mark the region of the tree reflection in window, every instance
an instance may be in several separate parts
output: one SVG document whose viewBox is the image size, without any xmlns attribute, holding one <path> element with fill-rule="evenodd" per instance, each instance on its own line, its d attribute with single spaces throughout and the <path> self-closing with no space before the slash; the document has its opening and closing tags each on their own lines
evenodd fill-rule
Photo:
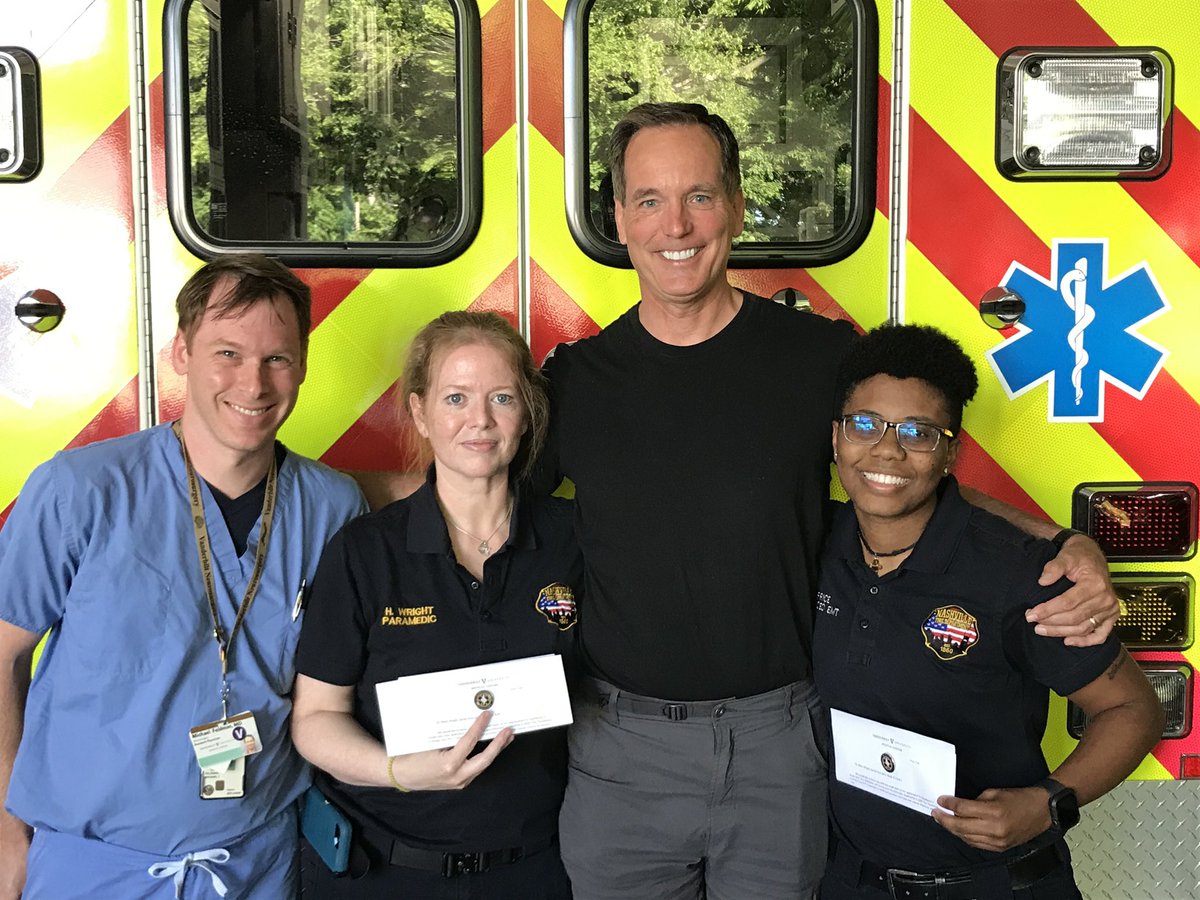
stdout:
<svg viewBox="0 0 1200 900">
<path fill-rule="evenodd" d="M 740 140 L 746 211 L 745 241 L 816 242 L 833 238 L 847 223 L 851 182 L 850 146 L 853 109 L 854 18 L 845 0 L 596 0 L 590 11 L 587 28 L 591 219 L 600 232 L 615 238 L 611 217 L 611 187 L 607 175 L 607 146 L 612 127 L 629 108 L 647 101 L 699 102 L 724 117 Z"/>
<path fill-rule="evenodd" d="M 459 159 L 461 145 L 457 121 L 455 16 L 448 0 L 283 0 L 273 5 L 244 0 L 195 0 L 187 14 L 192 213 L 197 224 L 212 237 L 251 241 L 293 240 L 334 244 L 379 242 L 434 243 L 455 230 L 460 214 Z"/>
</svg>

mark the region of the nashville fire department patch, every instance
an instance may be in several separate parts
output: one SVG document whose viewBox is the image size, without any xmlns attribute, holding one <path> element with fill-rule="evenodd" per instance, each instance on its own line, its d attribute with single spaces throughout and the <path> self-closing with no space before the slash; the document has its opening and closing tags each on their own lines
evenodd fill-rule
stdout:
<svg viewBox="0 0 1200 900">
<path fill-rule="evenodd" d="M 575 624 L 577 620 L 575 600 L 572 589 L 568 586 L 560 583 L 553 583 L 543 588 L 539 591 L 534 603 L 535 609 L 547 618 L 549 622 L 556 625 L 562 631 L 567 630 Z"/>
<path fill-rule="evenodd" d="M 978 622 L 976 618 L 959 606 L 944 606 L 936 609 L 930 614 L 922 627 L 925 645 L 941 659 L 948 660 L 963 656 L 979 640 Z"/>
</svg>

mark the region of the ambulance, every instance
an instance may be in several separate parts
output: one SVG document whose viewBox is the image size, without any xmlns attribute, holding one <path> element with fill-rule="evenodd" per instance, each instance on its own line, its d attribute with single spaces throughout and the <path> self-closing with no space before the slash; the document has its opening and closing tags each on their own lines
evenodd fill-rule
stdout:
<svg viewBox="0 0 1200 900">
<path fill-rule="evenodd" d="M 1117 631 L 1150 678 L 1168 714 L 1162 740 L 1129 781 L 1090 807 L 1069 838 L 1084 896 L 1163 899 L 1200 897 L 1200 733 L 1195 668 L 1197 514 L 1200 452 L 1200 11 L 1178 0 L 163 0 L 0 0 L 0 524 L 33 467 L 57 451 L 171 420 L 180 410 L 182 385 L 167 361 L 177 288 L 205 257 L 241 249 L 264 251 L 296 267 L 315 294 L 308 381 L 281 438 L 293 449 L 349 470 L 393 467 L 406 426 L 395 401 L 403 348 L 418 327 L 445 309 L 497 310 L 519 327 L 540 359 L 558 343 L 598 332 L 638 299 L 637 282 L 615 233 L 604 152 L 606 132 L 628 107 L 647 100 L 695 100 L 724 115 L 742 140 L 747 229 L 733 252 L 731 278 L 742 289 L 867 329 L 889 320 L 934 324 L 958 338 L 979 366 L 982 389 L 967 411 L 959 478 L 1015 506 L 1090 533 L 1108 553 L 1124 609 Z M 1044 744 L 1053 765 L 1067 755 L 1085 724 L 1079 711 L 1056 698 Z"/>
</svg>

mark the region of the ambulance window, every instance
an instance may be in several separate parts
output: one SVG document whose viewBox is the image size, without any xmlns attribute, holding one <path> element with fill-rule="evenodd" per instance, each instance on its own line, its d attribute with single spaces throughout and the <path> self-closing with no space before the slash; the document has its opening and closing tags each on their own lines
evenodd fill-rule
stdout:
<svg viewBox="0 0 1200 900">
<path fill-rule="evenodd" d="M 479 23 L 476 5 L 466 0 L 169 0 L 167 8 L 166 89 L 169 203 L 173 225 L 188 248 L 204 257 L 230 249 L 260 250 L 300 265 L 433 265 L 457 256 L 474 238 L 481 212 L 481 121 L 479 95 Z"/>
<path fill-rule="evenodd" d="M 592 0 L 569 0 L 565 17 L 567 206 L 575 241 L 593 258 L 614 265 L 628 265 L 628 256 L 617 240 L 607 159 L 608 138 L 615 123 L 631 108 L 646 101 L 700 102 L 727 121 L 739 139 L 746 208 L 745 230 L 732 256 L 734 266 L 808 265 L 832 262 L 850 253 L 867 235 L 874 207 L 877 32 L 874 4 L 857 0 Z"/>
</svg>

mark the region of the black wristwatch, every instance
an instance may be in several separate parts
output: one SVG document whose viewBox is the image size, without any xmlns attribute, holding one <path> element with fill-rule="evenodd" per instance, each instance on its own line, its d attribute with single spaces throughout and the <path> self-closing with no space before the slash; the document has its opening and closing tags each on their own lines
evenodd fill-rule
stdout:
<svg viewBox="0 0 1200 900">
<path fill-rule="evenodd" d="M 1061 551 L 1065 543 L 1072 537 L 1077 535 L 1082 536 L 1087 536 L 1084 532 L 1071 528 L 1063 528 L 1051 539 L 1057 551 Z"/>
<path fill-rule="evenodd" d="M 1078 824 L 1080 820 L 1079 803 L 1074 790 L 1063 785 L 1052 778 L 1046 778 L 1037 785 L 1047 791 L 1049 809 L 1052 822 L 1051 832 L 1058 835 L 1064 834 L 1071 828 Z"/>
</svg>

